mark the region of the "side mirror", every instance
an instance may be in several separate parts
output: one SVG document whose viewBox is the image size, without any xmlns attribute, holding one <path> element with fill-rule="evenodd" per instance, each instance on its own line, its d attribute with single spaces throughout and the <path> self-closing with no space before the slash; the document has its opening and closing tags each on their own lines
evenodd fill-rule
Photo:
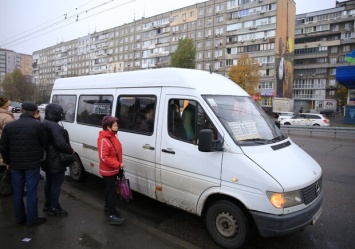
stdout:
<svg viewBox="0 0 355 249">
<path fill-rule="evenodd" d="M 198 134 L 198 147 L 199 151 L 206 152 L 217 151 L 221 151 L 223 150 L 222 141 L 220 140 L 213 140 L 213 133 L 211 129 L 201 129 Z"/>
</svg>

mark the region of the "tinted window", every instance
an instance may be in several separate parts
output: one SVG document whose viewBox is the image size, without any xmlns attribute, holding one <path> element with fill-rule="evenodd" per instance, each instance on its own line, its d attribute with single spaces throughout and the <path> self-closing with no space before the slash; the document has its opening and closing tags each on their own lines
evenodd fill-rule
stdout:
<svg viewBox="0 0 355 249">
<path fill-rule="evenodd" d="M 128 132 L 141 133 L 147 135 L 152 135 L 154 130 L 155 121 L 156 105 L 156 96 L 119 96 L 117 103 L 117 110 L 116 115 L 119 119 L 119 130 Z"/>
<path fill-rule="evenodd" d="M 77 118 L 77 122 L 79 123 L 101 127 L 102 118 L 107 115 L 112 115 L 112 108 L 113 96 L 107 95 L 81 95 L 79 98 Z"/>
<path fill-rule="evenodd" d="M 74 122 L 75 118 L 76 105 L 77 99 L 76 95 L 54 95 L 52 99 L 52 103 L 55 103 L 61 105 L 63 108 L 63 112 L 62 121 L 69 122 Z"/>
</svg>

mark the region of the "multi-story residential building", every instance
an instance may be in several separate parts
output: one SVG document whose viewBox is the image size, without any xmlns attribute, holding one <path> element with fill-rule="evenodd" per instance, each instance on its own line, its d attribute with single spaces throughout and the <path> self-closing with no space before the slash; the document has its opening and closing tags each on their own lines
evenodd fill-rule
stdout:
<svg viewBox="0 0 355 249">
<path fill-rule="evenodd" d="M 32 55 L 22 54 L 20 54 L 20 68 L 23 75 L 32 76 Z"/>
<path fill-rule="evenodd" d="M 336 90 L 340 87 L 336 79 L 336 67 L 348 64 L 345 60 L 345 55 L 355 49 L 355 0 L 342 2 L 337 2 L 335 8 L 328 9 L 302 14 L 296 16 L 295 44 L 294 67 L 294 77 L 292 95 L 295 101 L 295 105 L 299 107 L 303 106 L 307 110 L 318 110 L 324 108 L 322 99 L 334 99 Z"/>
<path fill-rule="evenodd" d="M 1 49 L 0 47 L 0 83 L 5 79 L 5 75 L 9 73 L 11 73 L 16 69 L 20 69 L 23 75 L 30 76 L 32 76 L 32 55 L 29 55 L 17 53 L 15 51 L 6 49 Z"/>
<path fill-rule="evenodd" d="M 255 97 L 266 108 L 272 108 L 272 96 L 292 97 L 293 67 L 292 63 L 296 8 L 294 0 L 210 0 L 147 18 L 143 18 L 111 29 L 93 33 L 71 41 L 65 42 L 34 52 L 34 58 L 33 69 L 35 82 L 41 84 L 53 84 L 56 78 L 65 77 L 156 68 L 169 66 L 171 53 L 176 50 L 179 40 L 185 38 L 191 38 L 195 41 L 196 53 L 196 69 L 203 70 L 211 70 L 217 73 L 227 76 L 231 66 L 236 65 L 238 57 L 245 52 L 259 64 L 261 76 Z"/>
<path fill-rule="evenodd" d="M 20 68 L 21 68 L 21 55 L 11 50 L 4 49 L 0 49 L 0 82 L 1 82 L 5 79 L 5 75 L 8 73 L 12 73 L 15 69 Z"/>
</svg>

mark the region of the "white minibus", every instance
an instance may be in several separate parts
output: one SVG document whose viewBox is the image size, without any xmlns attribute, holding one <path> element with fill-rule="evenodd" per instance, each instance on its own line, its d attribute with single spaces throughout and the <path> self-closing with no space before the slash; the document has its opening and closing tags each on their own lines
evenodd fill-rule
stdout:
<svg viewBox="0 0 355 249">
<path fill-rule="evenodd" d="M 79 181 L 84 180 L 87 173 L 99 176 L 97 145 L 98 134 L 101 129 L 101 120 L 106 115 L 116 116 L 119 120 L 119 130 L 118 135 L 123 147 L 123 161 L 126 165 L 125 170 L 133 190 L 159 201 L 203 217 L 209 234 L 217 244 L 225 248 L 240 248 L 251 238 L 255 227 L 261 236 L 268 237 L 290 234 L 315 223 L 321 214 L 323 193 L 322 184 L 322 170 L 319 164 L 289 138 L 281 132 L 279 128 L 250 96 L 236 84 L 224 76 L 206 71 L 187 69 L 165 68 L 157 69 L 56 79 L 51 96 L 51 102 L 61 104 L 65 111 L 62 122 L 69 132 L 72 146 L 77 154 L 77 162 L 70 166 L 70 174 L 73 179 Z M 149 121 L 149 125 L 142 124 Z"/>
</svg>

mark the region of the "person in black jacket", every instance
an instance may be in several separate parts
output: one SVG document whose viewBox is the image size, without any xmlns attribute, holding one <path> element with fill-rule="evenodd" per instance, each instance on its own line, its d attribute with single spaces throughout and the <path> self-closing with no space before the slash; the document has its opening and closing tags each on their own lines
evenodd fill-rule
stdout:
<svg viewBox="0 0 355 249">
<path fill-rule="evenodd" d="M 68 132 L 60 125 L 57 123 L 62 119 L 63 111 L 62 105 L 51 103 L 46 106 L 45 113 L 45 117 L 42 123 L 47 132 L 49 140 L 46 149 L 46 160 L 42 169 L 46 174 L 46 179 L 44 188 L 45 200 L 43 211 L 48 213 L 49 216 L 67 216 L 68 212 L 62 208 L 59 202 L 60 191 L 64 178 L 67 165 L 60 164 L 58 153 L 59 152 L 70 154 L 76 153 L 70 145 Z"/>
<path fill-rule="evenodd" d="M 11 177 L 13 192 L 13 200 L 16 224 L 39 225 L 46 221 L 46 217 L 38 217 L 38 201 L 37 192 L 40 175 L 41 160 L 43 157 L 43 149 L 46 145 L 47 141 L 47 135 L 41 123 L 34 118 L 34 114 L 37 109 L 37 105 L 31 102 L 23 102 L 21 108 L 22 113 L 19 119 L 9 123 L 4 127 L 0 142 L 2 155 L 4 162 L 11 171 Z M 26 184 L 27 194 L 27 204 L 25 209 L 24 198 L 24 189 Z"/>
</svg>

